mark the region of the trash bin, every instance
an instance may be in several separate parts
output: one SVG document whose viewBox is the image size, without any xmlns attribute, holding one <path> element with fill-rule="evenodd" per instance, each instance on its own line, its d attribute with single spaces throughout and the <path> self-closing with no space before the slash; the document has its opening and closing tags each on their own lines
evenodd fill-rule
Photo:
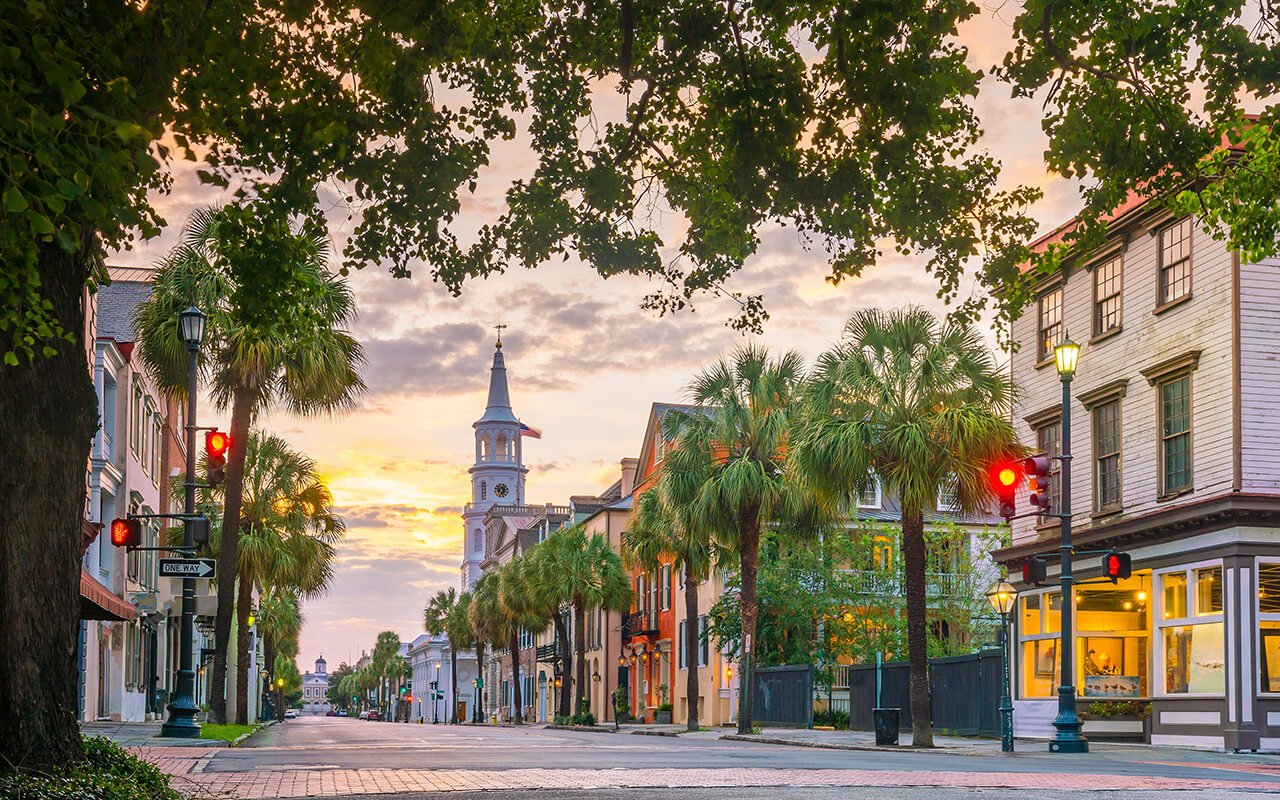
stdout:
<svg viewBox="0 0 1280 800">
<path fill-rule="evenodd" d="M 874 708 L 873 714 L 875 733 L 875 742 L 877 746 L 897 746 L 899 742 L 899 731 L 901 708 Z"/>
</svg>

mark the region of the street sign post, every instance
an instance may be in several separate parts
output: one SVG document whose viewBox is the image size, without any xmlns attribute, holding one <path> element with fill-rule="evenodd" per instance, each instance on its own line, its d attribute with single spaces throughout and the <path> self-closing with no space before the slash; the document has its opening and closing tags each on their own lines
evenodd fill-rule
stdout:
<svg viewBox="0 0 1280 800">
<path fill-rule="evenodd" d="M 182 559 L 172 558 L 161 558 L 159 562 L 159 577 L 188 578 L 213 578 L 216 574 L 216 560 L 211 558 Z"/>
</svg>

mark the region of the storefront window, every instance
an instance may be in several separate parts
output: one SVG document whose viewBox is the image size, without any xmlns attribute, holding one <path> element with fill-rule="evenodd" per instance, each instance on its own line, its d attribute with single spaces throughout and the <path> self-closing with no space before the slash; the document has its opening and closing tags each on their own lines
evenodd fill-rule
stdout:
<svg viewBox="0 0 1280 800">
<path fill-rule="evenodd" d="M 1261 649 L 1261 656 L 1259 663 L 1261 674 L 1261 691 L 1268 693 L 1280 693 L 1280 620 L 1265 620 L 1260 623 L 1261 631 L 1260 643 Z"/>
<path fill-rule="evenodd" d="M 1209 568 L 1196 570 L 1196 615 L 1222 614 L 1222 569 L 1219 565 Z"/>
<path fill-rule="evenodd" d="M 1149 575 L 1139 575 L 1106 587 L 1079 587 L 1076 596 L 1077 629 L 1082 633 L 1093 633 L 1078 637 L 1078 685 L 1083 697 L 1136 697 L 1149 696 L 1148 676 L 1149 624 Z"/>
<path fill-rule="evenodd" d="M 1061 629 L 1061 612 L 1062 606 L 1061 593 L 1054 593 L 1046 594 L 1044 598 L 1047 608 L 1044 618 L 1044 627 L 1043 632 L 1048 633 L 1058 633 Z"/>
<path fill-rule="evenodd" d="M 1038 633 L 1041 629 L 1041 616 L 1040 612 L 1041 602 L 1041 595 L 1033 595 L 1022 598 L 1022 609 L 1021 630 L 1025 633 Z"/>
<path fill-rule="evenodd" d="M 1162 574 L 1160 578 L 1162 605 L 1157 638 L 1163 673 L 1162 692 L 1166 694 L 1219 694 L 1225 691 L 1225 655 L 1222 610 L 1222 565 L 1218 563 Z"/>
<path fill-rule="evenodd" d="M 1164 619 L 1181 618 L 1187 616 L 1186 609 L 1186 572 L 1164 574 L 1161 578 L 1163 595 Z"/>
<path fill-rule="evenodd" d="M 1023 642 L 1023 696 L 1030 698 L 1045 698 L 1055 696 L 1059 685 L 1059 658 L 1057 653 L 1058 639 L 1053 638 Z"/>
<path fill-rule="evenodd" d="M 1195 693 L 1210 693 L 1219 694 L 1224 692 L 1225 671 L 1223 633 L 1223 623 L 1204 624 L 1164 628 L 1166 693 L 1174 694 Z"/>
<path fill-rule="evenodd" d="M 1259 563 L 1257 568 L 1258 572 L 1258 608 L 1260 623 L 1259 652 L 1260 690 L 1265 693 L 1280 693 L 1280 564 L 1270 563 Z"/>
</svg>

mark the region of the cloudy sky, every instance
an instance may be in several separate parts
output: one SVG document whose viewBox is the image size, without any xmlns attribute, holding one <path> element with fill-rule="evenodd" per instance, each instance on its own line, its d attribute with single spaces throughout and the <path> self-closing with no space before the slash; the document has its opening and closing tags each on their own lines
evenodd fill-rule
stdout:
<svg viewBox="0 0 1280 800">
<path fill-rule="evenodd" d="M 366 346 L 369 393 L 358 411 L 337 419 L 300 419 L 273 413 L 263 423 L 318 460 L 344 514 L 349 529 L 334 584 L 327 597 L 306 604 L 299 664 L 304 671 L 323 652 L 332 669 L 370 649 L 378 631 L 391 629 L 408 642 L 421 632 L 421 610 L 426 599 L 442 587 L 458 585 L 462 538 L 459 513 L 469 494 L 468 468 L 474 451 L 471 424 L 483 411 L 496 322 L 508 325 L 504 337 L 514 410 L 522 420 L 543 430 L 543 439 L 525 443 L 530 503 L 565 502 L 569 495 L 597 492 L 617 478 L 619 459 L 637 455 L 651 402 L 680 400 L 683 387 L 697 367 L 745 340 L 724 326 L 729 307 L 705 301 L 694 311 L 663 319 L 638 308 L 651 286 L 646 280 L 622 276 L 605 281 L 572 260 L 469 284 L 459 299 L 423 279 L 398 280 L 372 267 L 351 277 L 362 311 L 355 332 Z M 811 358 L 837 337 L 845 320 L 855 309 L 913 302 L 943 310 L 919 260 L 892 255 L 860 279 L 833 288 L 822 280 L 827 271 L 822 253 L 804 249 L 792 230 L 765 230 L 759 252 L 728 288 L 764 295 L 771 316 L 762 341 L 775 348 L 797 348 Z M 988 79 L 979 106 L 987 133 L 982 144 L 1003 161 L 1005 185 L 1030 184 L 1045 187 L 1046 197 L 1033 211 L 1045 228 L 1071 215 L 1077 187 L 1045 175 L 1038 100 L 1011 100 L 1008 88 Z M 156 201 L 170 224 L 168 234 L 117 255 L 113 263 L 146 264 L 162 256 L 190 209 L 222 199 L 187 175 L 179 175 L 171 194 Z M 986 70 L 1001 59 L 1011 38 L 1008 17 L 988 7 L 962 31 L 974 65 Z M 462 234 L 499 205 L 503 180 L 489 180 L 458 222 Z M 492 172 L 505 179 L 531 170 L 529 153 L 514 143 L 495 150 Z M 339 244 L 350 231 L 339 221 L 331 232 Z"/>
</svg>

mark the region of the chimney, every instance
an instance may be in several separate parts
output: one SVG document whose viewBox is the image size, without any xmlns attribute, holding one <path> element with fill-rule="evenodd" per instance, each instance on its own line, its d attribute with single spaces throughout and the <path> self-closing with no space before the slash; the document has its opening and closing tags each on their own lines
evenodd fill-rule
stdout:
<svg viewBox="0 0 1280 800">
<path fill-rule="evenodd" d="M 638 458 L 624 458 L 620 460 L 621 470 L 621 493 L 624 498 L 629 496 L 633 493 L 639 462 Z"/>
</svg>

